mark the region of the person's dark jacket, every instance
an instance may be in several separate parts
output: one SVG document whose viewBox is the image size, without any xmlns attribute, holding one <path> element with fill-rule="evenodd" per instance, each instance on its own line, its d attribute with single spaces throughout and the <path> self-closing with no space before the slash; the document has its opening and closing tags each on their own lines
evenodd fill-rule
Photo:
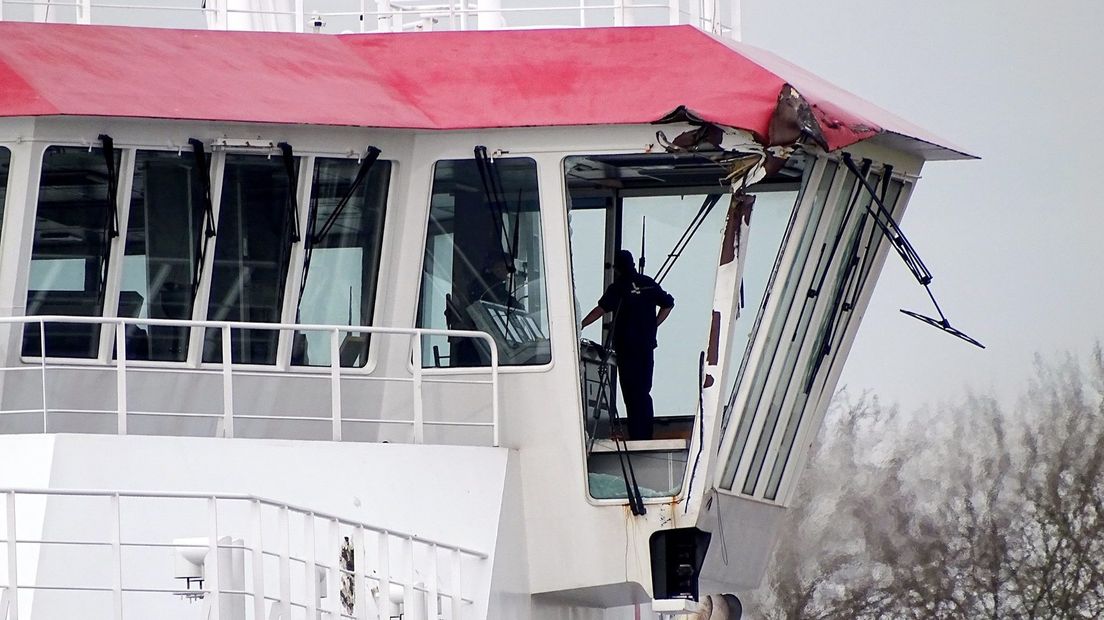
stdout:
<svg viewBox="0 0 1104 620">
<path fill-rule="evenodd" d="M 674 298 L 652 279 L 633 270 L 621 276 L 607 287 L 598 304 L 604 311 L 613 313 L 613 342 L 614 350 L 620 353 L 654 349 L 657 345 L 656 337 L 657 331 L 656 318 L 658 308 L 671 308 L 674 304 Z"/>
</svg>

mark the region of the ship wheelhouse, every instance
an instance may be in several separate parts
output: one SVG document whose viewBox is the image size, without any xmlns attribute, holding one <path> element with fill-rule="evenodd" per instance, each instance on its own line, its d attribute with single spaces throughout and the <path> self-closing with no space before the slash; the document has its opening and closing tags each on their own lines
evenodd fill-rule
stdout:
<svg viewBox="0 0 1104 620">
<path fill-rule="evenodd" d="M 0 101 L 0 441 L 0 492 L 34 524 L 25 536 L 6 523 L 8 617 L 58 617 L 88 604 L 184 619 L 195 614 L 148 594 L 172 590 L 171 566 L 155 564 L 137 586 L 120 579 L 99 589 L 115 598 L 66 596 L 36 583 L 81 582 L 79 550 L 45 541 L 67 537 L 63 514 L 107 497 L 114 513 L 89 509 L 88 529 L 110 531 L 120 549 L 121 504 L 161 490 L 168 499 L 212 501 L 197 530 L 190 508 L 142 531 L 165 545 L 197 535 L 210 550 L 201 598 L 221 618 L 261 618 L 271 612 L 383 617 L 400 607 L 436 618 L 548 617 L 565 608 L 606 608 L 755 587 L 889 248 L 887 221 L 896 229 L 925 160 L 969 157 L 921 131 L 758 50 L 720 41 L 689 27 L 322 37 L 0 23 L 0 67 L 20 80 L 17 94 Z M 609 321 L 580 330 L 579 322 L 613 279 L 613 256 L 627 248 L 677 302 L 660 331 L 653 394 L 657 415 L 653 440 L 626 442 Z M 656 545 L 697 556 L 690 581 L 660 578 L 677 567 Z M 740 88 L 682 70 L 690 62 L 717 68 Z M 254 513 L 216 506 L 241 499 L 254 502 Z M 596 48 L 610 56 L 603 67 L 587 67 Z M 729 565 L 710 536 L 741 558 Z M 119 49 L 144 49 L 138 60 Z"/>
</svg>

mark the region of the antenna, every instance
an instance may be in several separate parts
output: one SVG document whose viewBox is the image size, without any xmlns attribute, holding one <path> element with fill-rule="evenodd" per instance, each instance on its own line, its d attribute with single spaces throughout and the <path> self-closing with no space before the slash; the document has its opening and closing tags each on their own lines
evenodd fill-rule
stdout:
<svg viewBox="0 0 1104 620">
<path fill-rule="evenodd" d="M 638 272 L 644 274 L 646 262 L 646 216 L 642 216 L 641 233 L 641 239 L 640 254 L 638 260 Z"/>
</svg>

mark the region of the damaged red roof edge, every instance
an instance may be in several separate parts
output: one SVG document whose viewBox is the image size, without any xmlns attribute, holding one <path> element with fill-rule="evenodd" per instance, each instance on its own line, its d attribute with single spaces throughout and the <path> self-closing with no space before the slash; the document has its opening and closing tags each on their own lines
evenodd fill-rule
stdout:
<svg viewBox="0 0 1104 620">
<path fill-rule="evenodd" d="M 765 138 L 783 86 L 791 83 L 812 107 L 828 147 L 835 151 L 884 129 L 939 146 L 946 143 L 797 68 L 752 47 L 718 41 L 691 26 L 343 35 L 236 32 L 3 22 L 0 31 L 0 117 L 66 115 L 445 130 L 544 126 L 653 124 L 682 107 L 707 122 L 746 130 Z"/>
</svg>

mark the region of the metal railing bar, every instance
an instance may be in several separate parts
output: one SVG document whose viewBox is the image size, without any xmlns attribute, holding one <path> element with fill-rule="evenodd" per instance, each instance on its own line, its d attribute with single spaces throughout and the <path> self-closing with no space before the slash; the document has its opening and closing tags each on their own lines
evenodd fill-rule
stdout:
<svg viewBox="0 0 1104 620">
<path fill-rule="evenodd" d="M 111 491 L 88 489 L 41 489 L 8 487 L 0 489 L 0 494 L 11 493 L 17 495 L 104 497 L 118 496 L 124 498 L 217 500 L 255 502 L 277 508 L 286 508 L 291 511 L 305 515 L 312 515 L 318 519 L 336 521 L 347 526 L 358 527 L 380 534 L 389 534 L 396 537 L 407 539 L 420 544 L 434 545 L 447 549 L 454 549 L 478 559 L 486 559 L 490 556 L 484 552 L 415 535 L 398 532 L 392 529 L 387 529 L 333 515 L 285 502 L 277 501 L 248 494 L 226 493 L 205 493 L 162 491 Z"/>
<path fill-rule="evenodd" d="M 481 427 L 488 428 L 493 426 L 493 423 L 487 422 L 459 422 L 437 421 L 423 421 L 423 424 L 427 426 L 447 426 L 470 427 Z"/>
</svg>

